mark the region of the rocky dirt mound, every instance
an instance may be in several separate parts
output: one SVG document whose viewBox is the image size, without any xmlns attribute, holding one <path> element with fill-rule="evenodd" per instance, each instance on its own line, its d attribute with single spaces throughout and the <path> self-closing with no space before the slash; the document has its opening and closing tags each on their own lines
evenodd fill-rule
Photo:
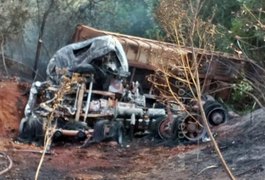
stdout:
<svg viewBox="0 0 265 180">
<path fill-rule="evenodd" d="M 21 119 L 22 118 L 25 105 L 27 97 L 22 95 L 24 94 L 26 89 L 26 85 L 15 81 L 14 79 L 9 79 L 5 80 L 0 81 L 0 137 L 13 137 L 17 134 L 17 130 Z"/>
</svg>

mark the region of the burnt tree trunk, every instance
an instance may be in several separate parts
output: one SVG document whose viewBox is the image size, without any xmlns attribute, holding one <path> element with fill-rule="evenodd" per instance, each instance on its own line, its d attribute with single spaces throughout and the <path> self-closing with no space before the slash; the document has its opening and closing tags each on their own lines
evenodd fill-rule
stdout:
<svg viewBox="0 0 265 180">
<path fill-rule="evenodd" d="M 50 4 L 48 8 L 45 12 L 43 16 L 42 21 L 40 28 L 38 40 L 37 45 L 35 56 L 33 70 L 32 76 L 33 80 L 35 79 L 38 71 L 38 67 L 39 59 L 41 51 L 43 41 L 42 40 L 43 36 L 46 23 L 47 18 L 52 9 L 52 8 L 54 5 L 55 0 L 51 0 Z"/>
</svg>

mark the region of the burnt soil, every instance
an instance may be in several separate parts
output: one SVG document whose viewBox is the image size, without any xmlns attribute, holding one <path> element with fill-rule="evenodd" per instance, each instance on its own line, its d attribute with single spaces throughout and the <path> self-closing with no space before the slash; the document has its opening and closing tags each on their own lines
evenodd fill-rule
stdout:
<svg viewBox="0 0 265 180">
<path fill-rule="evenodd" d="M 228 178 L 209 142 L 204 144 L 182 145 L 170 147 L 154 143 L 150 143 L 150 139 L 143 138 L 134 140 L 125 147 L 121 147 L 112 142 L 93 145 L 84 149 L 79 148 L 81 144 L 75 143 L 64 143 L 57 144 L 52 147 L 53 154 L 45 156 L 45 159 L 41 169 L 39 179 L 100 179 L 190 179 L 228 179 Z M 245 116 L 229 120 L 226 124 L 212 130 L 217 133 L 217 139 L 221 150 L 226 160 L 234 175 L 239 179 L 264 179 L 265 175 L 265 111 L 260 109 Z M 32 144 L 21 144 L 16 141 L 20 119 L 22 118 L 24 108 L 27 98 L 29 87 L 27 84 L 20 83 L 13 79 L 0 80 L 0 152 L 8 155 L 13 160 L 13 165 L 11 169 L 0 177 L 0 179 L 34 179 L 35 173 L 40 160 L 42 147 L 38 147 Z M 0 172 L 8 166 L 8 162 L 4 157 L 0 155 Z"/>
</svg>

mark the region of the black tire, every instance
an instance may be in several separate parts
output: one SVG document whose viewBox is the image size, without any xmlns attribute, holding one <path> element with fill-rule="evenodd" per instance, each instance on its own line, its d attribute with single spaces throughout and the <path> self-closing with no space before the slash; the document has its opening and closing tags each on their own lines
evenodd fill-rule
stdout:
<svg viewBox="0 0 265 180">
<path fill-rule="evenodd" d="M 38 144 L 42 144 L 43 138 L 44 138 L 43 125 L 41 120 L 36 116 L 31 115 L 31 116 L 27 118 L 23 118 L 21 121 L 19 128 L 19 133 L 18 140 L 22 142 L 29 143 L 34 142 Z"/>
<path fill-rule="evenodd" d="M 157 118 L 156 119 L 156 120 L 153 127 L 153 132 L 154 136 L 164 140 L 170 140 L 175 138 L 177 131 L 176 133 L 174 127 L 177 125 L 173 125 L 176 123 L 175 120 L 172 122 L 166 121 L 168 120 L 167 118 L 169 117 L 165 116 L 161 116 Z"/>
<path fill-rule="evenodd" d="M 62 139 L 63 135 L 61 131 L 59 130 L 58 130 L 54 132 L 52 138 L 53 141 L 58 141 Z"/>
<path fill-rule="evenodd" d="M 157 117 L 153 123 L 152 121 L 151 127 L 151 131 L 154 137 L 156 138 L 160 138 L 161 140 L 161 138 L 158 132 L 158 129 L 160 125 L 161 121 L 162 121 L 167 117 L 165 116 L 159 116 L 161 117 Z"/>
<path fill-rule="evenodd" d="M 204 104 L 204 109 L 208 122 L 213 126 L 217 126 L 226 122 L 227 120 L 228 115 L 227 114 L 227 110 L 219 103 L 215 101 L 209 101 Z M 222 119 L 218 121 L 214 121 L 212 116 L 214 112 L 220 114 L 220 115 Z"/>
<path fill-rule="evenodd" d="M 79 141 L 84 141 L 87 137 L 86 133 L 82 130 L 79 130 L 76 136 L 76 139 Z"/>
</svg>

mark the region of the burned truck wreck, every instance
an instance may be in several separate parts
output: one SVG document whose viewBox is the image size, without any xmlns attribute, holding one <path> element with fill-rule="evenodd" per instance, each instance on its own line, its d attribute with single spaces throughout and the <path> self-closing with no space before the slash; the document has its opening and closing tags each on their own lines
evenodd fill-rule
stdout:
<svg viewBox="0 0 265 180">
<path fill-rule="evenodd" d="M 162 103 L 158 99 L 159 94 L 144 94 L 141 89 L 141 84 L 137 81 L 130 81 L 130 74 L 136 72 L 129 72 L 129 67 L 127 57 L 121 44 L 114 36 L 108 35 L 104 35 L 68 45 L 57 51 L 50 61 L 47 67 L 47 81 L 43 82 L 36 81 L 32 85 L 27 105 L 24 112 L 25 116 L 21 121 L 19 131 L 19 140 L 26 142 L 43 142 L 45 131 L 52 131 L 53 140 L 59 140 L 64 137 L 74 138 L 84 142 L 83 147 L 109 139 L 115 140 L 122 145 L 125 136 L 131 139 L 137 134 L 149 134 L 155 137 L 166 140 L 189 141 L 199 141 L 207 135 L 199 114 L 191 114 L 181 110 L 176 104 L 168 102 Z M 214 126 L 225 122 L 227 118 L 227 113 L 225 108 L 212 97 L 208 95 L 204 97 L 204 106 L 206 114 L 210 124 Z M 51 124 L 52 130 L 47 128 L 47 124 Z"/>
</svg>

